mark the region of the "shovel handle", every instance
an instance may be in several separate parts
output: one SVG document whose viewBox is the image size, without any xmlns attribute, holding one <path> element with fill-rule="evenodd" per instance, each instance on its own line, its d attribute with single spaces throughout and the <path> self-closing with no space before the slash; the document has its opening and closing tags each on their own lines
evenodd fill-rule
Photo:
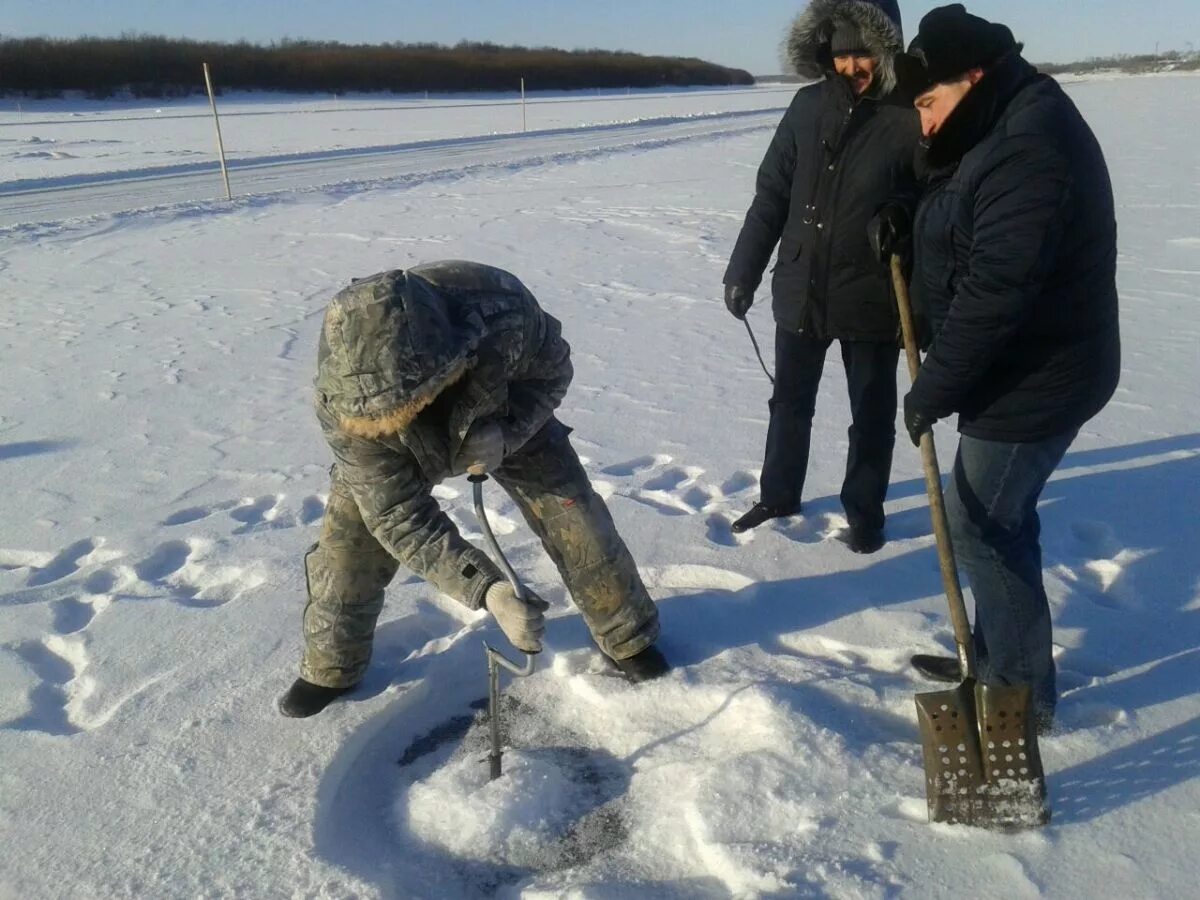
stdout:
<svg viewBox="0 0 1200 900">
<path fill-rule="evenodd" d="M 976 678 L 976 664 L 970 626 L 956 563 L 945 506 L 941 476 L 933 434 L 931 429 L 921 436 L 920 448 L 932 521 L 936 542 L 944 590 L 948 603 L 960 664 L 965 679 Z M 909 294 L 899 256 L 892 255 L 891 260 L 891 275 L 899 313 L 910 377 L 915 384 L 921 366 L 921 362 Z"/>
</svg>

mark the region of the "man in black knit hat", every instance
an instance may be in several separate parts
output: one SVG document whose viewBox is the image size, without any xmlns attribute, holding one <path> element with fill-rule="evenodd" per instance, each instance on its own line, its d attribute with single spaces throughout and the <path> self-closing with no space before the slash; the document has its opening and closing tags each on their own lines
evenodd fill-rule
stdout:
<svg viewBox="0 0 1200 900">
<path fill-rule="evenodd" d="M 957 413 L 961 439 L 946 497 L 953 543 L 976 600 L 975 636 L 982 678 L 995 684 L 1031 684 L 1042 728 L 1052 720 L 1056 699 L 1050 610 L 1042 579 L 1037 503 L 1042 490 L 1082 426 L 1103 408 L 1116 389 L 1120 368 L 1114 200 L 1103 152 L 1089 127 L 1059 85 L 1026 62 L 1009 28 L 975 17 L 957 3 L 929 12 L 909 50 L 920 80 L 916 105 L 921 117 L 930 177 L 913 223 L 913 299 L 933 324 L 934 340 L 904 407 L 905 424 L 914 442 L 938 420 Z M 901 235 L 908 217 L 904 210 L 885 208 L 876 222 L 874 242 L 887 244 Z M 917 656 L 913 663 L 927 676 L 949 681 L 961 680 L 957 659 Z"/>
<path fill-rule="evenodd" d="M 917 188 L 912 162 L 919 140 L 918 120 L 907 98 L 897 96 L 894 60 L 903 50 L 900 14 L 895 0 L 814 0 L 793 24 L 786 47 L 794 69 L 818 83 L 800 89 L 780 124 L 758 172 L 755 195 L 724 276 L 726 306 L 737 319 L 745 318 L 776 244 L 779 250 L 772 281 L 776 372 L 759 502 L 732 525 L 736 534 L 799 511 L 808 464 L 812 422 L 825 357 L 833 340 L 839 340 L 849 389 L 852 424 L 841 498 L 850 526 L 845 539 L 854 552 L 872 553 L 884 545 L 884 503 L 890 476 L 896 421 L 897 317 L 885 267 L 873 258 L 866 234 L 867 221 L 891 194 Z"/>
</svg>

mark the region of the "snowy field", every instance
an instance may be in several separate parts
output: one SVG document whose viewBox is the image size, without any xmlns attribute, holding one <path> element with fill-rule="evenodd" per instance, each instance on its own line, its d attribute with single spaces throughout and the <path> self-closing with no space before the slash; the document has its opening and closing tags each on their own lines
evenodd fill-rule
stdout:
<svg viewBox="0 0 1200 900">
<path fill-rule="evenodd" d="M 217 99 L 226 153 L 231 161 L 351 151 L 465 137 L 474 137 L 635 122 L 671 117 L 685 118 L 786 106 L 794 90 L 779 84 L 750 88 L 562 94 L 530 93 L 523 114 L 519 95 L 435 96 L 430 98 L 385 94 L 358 94 L 337 98 L 236 92 Z M 0 182 L 53 180 L 131 170 L 192 169 L 211 166 L 217 145 L 209 102 L 203 95 L 170 101 L 102 102 L 79 100 L 33 101 L 0 97 Z"/>
<path fill-rule="evenodd" d="M 736 539 L 728 525 L 756 496 L 769 389 L 740 326 L 724 312 L 719 282 L 778 113 L 728 114 L 786 103 L 783 93 L 753 107 L 649 101 L 643 114 L 562 103 L 560 132 L 381 154 L 370 173 L 348 173 L 338 157 L 279 161 L 290 181 L 222 203 L 210 170 L 195 202 L 161 198 L 190 173 L 133 172 L 121 189 L 71 177 L 171 163 L 183 146 L 206 150 L 206 122 L 126 122 L 115 106 L 81 126 L 3 126 L 0 137 L 91 141 L 87 164 L 6 154 L 0 189 L 0 832 L 0 898 L 753 898 L 1177 898 L 1195 895 L 1200 821 L 1200 446 L 1200 164 L 1196 152 L 1200 78 L 1093 81 L 1069 87 L 1106 147 L 1119 201 L 1125 372 L 1117 398 L 1083 433 L 1045 493 L 1043 539 L 1063 692 L 1058 729 L 1043 744 L 1055 821 L 1040 832 L 1006 835 L 926 824 L 922 772 L 908 654 L 951 646 L 916 450 L 898 445 L 885 550 L 864 560 L 837 541 L 848 416 L 840 365 L 826 367 L 804 516 Z M 402 574 L 390 590 L 371 671 L 360 690 L 312 721 L 283 720 L 273 702 L 296 675 L 304 588 L 300 557 L 318 534 L 329 460 L 309 405 L 323 303 L 354 275 L 451 256 L 486 261 L 517 272 L 566 327 L 578 373 L 562 413 L 663 611 L 663 648 L 677 668 L 666 680 L 634 688 L 605 674 L 549 562 L 501 493 L 488 495 L 500 537 L 516 567 L 553 606 L 540 671 L 506 689 L 512 733 L 506 778 L 488 786 L 475 704 L 486 692 L 481 639 L 503 640 L 491 623 Z M 230 118 L 226 140 L 251 157 L 407 142 L 383 135 L 380 112 Z M 457 110 L 438 140 L 508 130 L 488 106 Z M 437 492 L 465 531 L 478 539 L 465 482 Z M 33 195 L 14 193 L 11 181 L 62 177 Z M 604 122 L 652 117 L 629 134 Z M 750 319 L 767 339 L 770 313 L 758 307 Z M 939 428 L 944 468 L 954 433 Z"/>
</svg>

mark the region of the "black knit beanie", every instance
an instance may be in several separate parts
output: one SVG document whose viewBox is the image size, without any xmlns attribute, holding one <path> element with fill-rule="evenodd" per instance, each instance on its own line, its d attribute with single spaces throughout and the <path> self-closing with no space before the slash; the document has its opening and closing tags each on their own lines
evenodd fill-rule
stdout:
<svg viewBox="0 0 1200 900">
<path fill-rule="evenodd" d="M 953 79 L 975 68 L 986 68 L 1017 47 L 1013 34 L 1007 26 L 991 22 L 968 13 L 962 4 L 953 4 L 932 10 L 921 21 L 918 34 L 909 47 L 908 53 L 923 65 L 926 84 L 930 85 Z"/>
</svg>

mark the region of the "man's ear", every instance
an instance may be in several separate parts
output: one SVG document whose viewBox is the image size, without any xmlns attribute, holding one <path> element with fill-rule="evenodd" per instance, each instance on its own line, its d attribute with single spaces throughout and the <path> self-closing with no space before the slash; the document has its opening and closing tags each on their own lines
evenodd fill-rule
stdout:
<svg viewBox="0 0 1200 900">
<path fill-rule="evenodd" d="M 973 86 L 983 79 L 985 73 L 983 69 L 979 67 L 970 70 L 966 73 L 966 77 L 970 82 L 972 86 Z"/>
</svg>

